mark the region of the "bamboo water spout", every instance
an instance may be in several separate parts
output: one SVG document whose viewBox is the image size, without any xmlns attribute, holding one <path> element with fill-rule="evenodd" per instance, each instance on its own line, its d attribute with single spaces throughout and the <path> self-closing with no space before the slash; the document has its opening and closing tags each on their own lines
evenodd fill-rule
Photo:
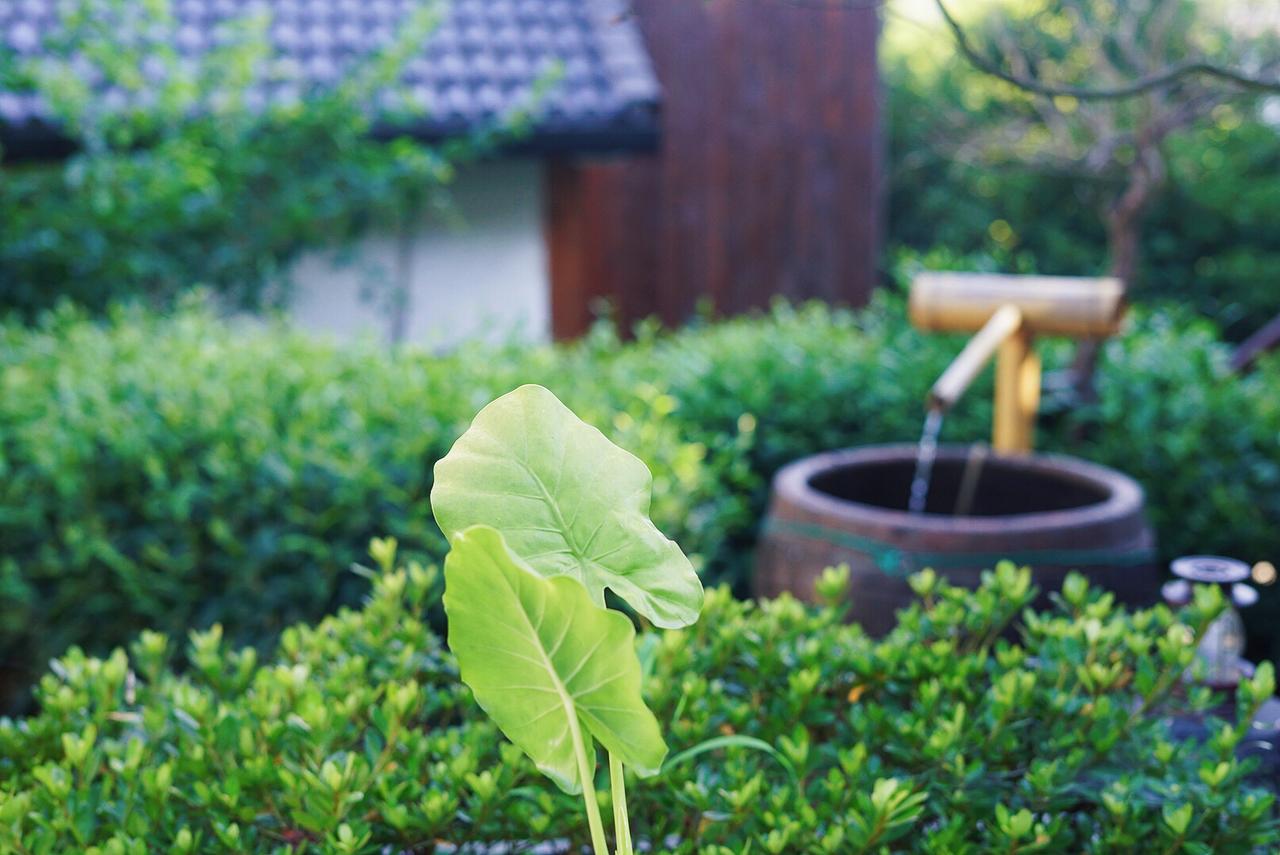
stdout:
<svg viewBox="0 0 1280 855">
<path fill-rule="evenodd" d="M 991 358 L 997 357 L 993 447 L 999 453 L 1024 453 L 1032 451 L 1035 421 L 1040 402 L 1041 362 L 1033 346 L 1035 334 L 1052 334 L 1094 339 L 1115 333 L 1125 310 L 1121 281 L 1111 278 L 1055 277 L 951 273 L 922 273 L 912 282 L 909 314 L 914 325 L 923 330 L 977 332 L 930 390 L 928 408 L 944 412 L 954 406 Z"/>
</svg>

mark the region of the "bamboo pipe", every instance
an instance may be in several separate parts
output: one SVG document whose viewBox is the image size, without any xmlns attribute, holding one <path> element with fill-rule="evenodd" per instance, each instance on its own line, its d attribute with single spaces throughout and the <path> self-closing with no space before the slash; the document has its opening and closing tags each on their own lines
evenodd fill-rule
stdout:
<svg viewBox="0 0 1280 855">
<path fill-rule="evenodd" d="M 996 310 L 934 384 L 929 393 L 929 407 L 944 411 L 948 410 L 956 404 L 976 377 L 1004 343 L 1022 329 L 1023 319 L 1021 310 L 1013 305 L 1003 305 Z"/>
<path fill-rule="evenodd" d="M 1089 338 L 1109 336 L 1118 330 L 1125 308 L 1122 282 L 1113 278 L 1059 277 L 959 273 L 926 272 L 916 276 L 911 286 L 909 306 L 912 323 L 921 330 L 971 332 L 982 327 L 997 310 L 1006 305 L 1016 306 L 1022 313 L 1024 325 L 1031 334 L 1050 334 Z"/>
</svg>

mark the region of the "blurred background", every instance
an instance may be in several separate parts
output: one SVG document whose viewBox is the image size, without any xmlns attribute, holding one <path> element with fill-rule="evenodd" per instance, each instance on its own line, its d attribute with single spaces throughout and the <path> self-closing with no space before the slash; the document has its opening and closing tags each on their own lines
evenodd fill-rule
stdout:
<svg viewBox="0 0 1280 855">
<path fill-rule="evenodd" d="M 406 556 L 438 559 L 445 547 L 427 507 L 432 467 L 482 403 L 522 382 L 543 382 L 651 465 L 656 478 L 655 518 L 697 556 L 705 578 L 748 592 L 751 556 L 772 473 L 795 457 L 859 443 L 915 441 L 928 388 L 963 342 L 910 329 L 901 293 L 921 269 L 1119 277 L 1135 310 L 1122 335 L 1101 347 L 1049 341 L 1040 447 L 1119 467 L 1145 486 L 1162 562 L 1188 552 L 1219 552 L 1246 560 L 1264 592 L 1248 619 L 1252 654 L 1276 654 L 1274 563 L 1280 548 L 1280 365 L 1269 354 L 1280 337 L 1280 3 L 1259 0 L 10 0 L 0 3 L 0 665 L 11 698 L 70 643 L 102 652 L 148 626 L 178 634 L 219 621 L 231 639 L 270 646 L 282 626 L 358 600 L 367 582 L 347 572 L 373 536 L 396 535 Z M 943 440 L 968 443 L 987 435 L 990 383 L 986 378 L 948 420 Z"/>
<path fill-rule="evenodd" d="M 910 264 L 1082 275 L 1111 271 L 1131 282 L 1135 300 L 1173 300 L 1215 321 L 1232 340 L 1244 339 L 1280 310 L 1280 290 L 1270 278 L 1278 247 L 1275 61 L 1280 12 L 1270 0 L 993 2 L 982 0 L 690 0 L 686 2 L 539 0 L 251 2 L 247 0 L 23 0 L 0 6 L 0 141 L 4 146 L 0 306 L 28 317 L 66 298 L 96 310 L 122 295 L 161 304 L 200 284 L 239 308 L 285 307 L 305 327 L 348 334 L 371 328 L 392 339 L 445 345 L 480 330 L 574 337 L 608 306 L 624 329 L 652 314 L 678 324 L 703 305 L 723 314 L 763 307 L 776 295 L 861 304 Z"/>
</svg>

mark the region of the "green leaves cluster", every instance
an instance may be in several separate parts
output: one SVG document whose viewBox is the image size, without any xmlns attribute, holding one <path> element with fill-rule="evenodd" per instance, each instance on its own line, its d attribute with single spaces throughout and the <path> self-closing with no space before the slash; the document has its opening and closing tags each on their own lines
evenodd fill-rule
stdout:
<svg viewBox="0 0 1280 855">
<path fill-rule="evenodd" d="M 266 104 L 253 88 L 267 78 L 288 83 L 290 72 L 270 61 L 270 14 L 245 14 L 225 22 L 217 34 L 221 46 L 193 64 L 176 51 L 178 25 L 169 0 L 74 0 L 60 10 L 60 24 L 38 60 L 10 62 L 0 75 L 6 88 L 40 94 L 76 147 L 65 160 L 4 163 L 0 174 L 0 288 L 0 313 L 10 310 L 29 317 L 65 298 L 100 312 L 115 298 L 131 298 L 166 306 L 197 284 L 218 291 L 232 307 L 257 307 L 276 303 L 287 292 L 290 263 L 306 248 L 340 249 L 375 225 L 391 226 L 446 208 L 455 166 L 486 146 L 487 140 L 460 140 L 446 147 L 428 148 L 408 139 L 374 139 L 373 125 L 403 126 L 416 115 L 408 103 L 376 116 L 369 104 L 394 102 L 397 72 L 434 26 L 442 5 L 423 1 L 405 19 L 393 43 L 355 64 L 334 86 Z M 111 86 L 121 92 L 124 105 L 102 97 L 95 86 Z"/>
<path fill-rule="evenodd" d="M 1031 596 L 1024 572 L 1007 566 L 989 574 L 979 592 L 955 590 L 936 578 L 889 636 L 876 641 L 843 622 L 839 608 L 810 609 L 789 598 L 759 603 L 737 601 L 724 589 L 710 590 L 698 625 L 642 637 L 646 701 L 674 752 L 657 778 L 629 791 L 636 842 L 678 855 L 895 852 L 972 855 L 989 852 L 1100 853 L 1121 851 L 1263 853 L 1280 847 L 1274 796 L 1258 787 L 1277 783 L 1236 753 L 1254 708 L 1275 689 L 1269 665 L 1241 689 L 1233 714 L 1208 724 L 1205 739 L 1172 739 L 1168 719 L 1207 702 L 1179 681 L 1197 630 L 1218 607 L 1207 600 L 1180 615 L 1163 608 L 1126 614 L 1103 593 L 1075 583 L 1054 610 L 1022 615 L 1026 629 L 1012 637 L 1001 634 L 1009 613 L 995 605 Z M 22 853 L 306 853 L 447 852 L 462 844 L 549 840 L 580 848 L 591 837 L 577 797 L 543 786 L 540 770 L 481 713 L 422 615 L 440 596 L 441 576 L 416 564 L 392 570 L 396 544 L 384 540 L 367 605 L 285 632 L 274 655 L 256 657 L 209 632 L 191 634 L 186 658 L 199 666 L 171 669 L 177 641 L 152 633 L 102 659 L 70 651 L 41 679 L 39 716 L 0 722 L 0 850 Z M 1119 678 L 1104 687 L 1081 677 L 1093 664 L 1119 665 Z M 552 584 L 522 569 L 529 581 Z"/>
<path fill-rule="evenodd" d="M 608 751 L 614 806 L 616 853 L 632 855 L 623 774 L 627 765 L 643 776 L 655 775 L 668 752 L 658 724 L 640 696 L 641 671 L 632 623 L 622 614 L 605 608 L 604 591 L 610 589 L 641 615 L 662 626 L 681 627 L 696 622 L 704 592 L 692 566 L 676 544 L 664 537 L 647 517 L 652 479 L 646 465 L 579 419 L 546 388 L 527 384 L 486 405 L 447 456 L 437 463 L 432 498 L 436 518 L 453 545 L 446 559 L 444 607 L 449 621 L 449 646 L 458 658 L 462 678 L 503 732 L 566 792 L 583 793 L 595 853 L 607 855 L 595 793 L 596 740 Z"/>
<path fill-rule="evenodd" d="M 0 693 L 19 703 L 46 662 L 74 643 L 103 653 L 149 627 L 179 638 L 190 628 L 222 623 L 228 643 L 270 646 L 283 627 L 358 602 L 368 582 L 346 572 L 372 536 L 394 535 L 407 556 L 440 561 L 448 549 L 431 513 L 432 464 L 442 458 L 484 402 L 526 380 L 548 381 L 619 443 L 642 457 L 654 473 L 653 518 L 667 531 L 699 548 L 693 532 L 708 529 L 712 511 L 690 512 L 715 490 L 701 445 L 680 439 L 656 391 L 602 388 L 585 382 L 597 357 L 550 350 L 465 351 L 443 358 L 409 351 L 393 357 L 373 343 L 338 348 L 274 326 L 253 329 L 222 323 L 206 310 L 191 307 L 168 319 L 136 310 L 119 310 L 102 326 L 70 310 L 50 317 L 40 329 L 0 325 L 0 613 Z"/>
</svg>

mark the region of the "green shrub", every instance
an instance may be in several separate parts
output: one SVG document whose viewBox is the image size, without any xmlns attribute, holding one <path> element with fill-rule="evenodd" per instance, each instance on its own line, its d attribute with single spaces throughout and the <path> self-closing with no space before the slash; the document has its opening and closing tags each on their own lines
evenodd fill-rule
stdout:
<svg viewBox="0 0 1280 855">
<path fill-rule="evenodd" d="M 1127 472 L 1143 483 L 1165 557 L 1215 550 L 1251 561 L 1275 558 L 1274 520 L 1280 519 L 1280 459 L 1275 438 L 1280 435 L 1280 362 L 1273 360 L 1248 377 L 1231 376 L 1228 365 L 1230 346 L 1218 339 L 1213 325 L 1180 310 L 1136 311 L 1125 332 L 1105 345 L 1098 375 L 1099 403 L 1079 408 L 1047 395 L 1038 428 L 1037 449 L 1078 455 Z M 736 437 L 744 411 L 755 436 L 745 453 L 761 496 L 772 473 L 783 463 L 820 450 L 872 443 L 915 442 L 921 428 L 925 392 L 963 345 L 962 338 L 922 334 L 908 327 L 896 302 L 885 301 L 861 313 L 834 312 L 818 306 L 775 310 L 766 321 L 741 318 L 624 350 L 617 361 L 631 363 L 631 373 L 665 377 L 682 435 L 716 450 Z M 965 443 L 990 438 L 990 371 L 945 419 L 942 441 Z M 1070 349 L 1061 342 L 1041 342 L 1048 372 L 1069 365 Z"/>
<path fill-rule="evenodd" d="M 427 506 L 432 466 L 486 401 L 523 383 L 542 383 L 654 469 L 654 520 L 701 561 L 704 579 L 747 591 L 751 550 L 772 475 L 781 464 L 814 451 L 875 442 L 913 442 L 918 435 L 925 392 L 962 342 L 910 330 L 897 303 L 886 300 L 864 313 L 780 306 L 765 318 L 740 319 L 622 344 L 606 329 L 575 346 L 468 350 L 441 357 L 368 345 L 340 347 L 277 328 L 225 324 L 194 307 L 170 319 L 119 310 L 106 325 L 63 311 L 36 328 L 0 326 L 0 611 L 0 665 L 34 668 L 76 642 L 99 654 L 149 626 L 174 635 L 219 621 L 235 643 L 267 642 L 291 621 L 313 619 L 359 597 L 363 584 L 343 572 L 377 533 L 394 535 L 410 555 L 436 560 L 445 549 Z M 1165 557 L 1200 551 L 1275 560 L 1274 520 L 1280 519 L 1280 462 L 1274 452 L 1280 425 L 1280 365 L 1273 361 L 1245 379 L 1226 376 L 1226 349 L 1208 325 L 1175 314 L 1145 313 L 1105 349 L 1098 406 L 1068 412 L 1047 400 L 1040 447 L 1076 454 L 1129 472 L 1145 485 Z M 947 419 L 943 441 L 968 442 L 989 436 L 990 382 L 986 377 Z M 1251 628 L 1257 653 L 1268 655 L 1276 600 L 1269 591 Z M 1045 343 L 1050 366 L 1065 362 L 1066 349 Z"/>
<path fill-rule="evenodd" d="M 273 327 L 228 326 L 197 310 L 167 321 L 141 312 L 121 312 L 104 328 L 67 311 L 33 332 L 11 324 L 0 336 L 0 613 L 0 665 L 36 668 L 74 642 L 102 652 L 148 626 L 173 634 L 220 621 L 231 639 L 267 643 L 288 623 L 317 617 L 357 600 L 365 585 L 345 571 L 373 535 L 386 531 L 413 553 L 438 557 L 446 550 L 428 505 L 432 468 L 484 402 L 526 379 L 541 379 L 649 464 L 655 474 L 654 516 L 665 531 L 695 546 L 717 526 L 697 526 L 699 496 L 713 493 L 699 445 L 681 440 L 652 391 L 602 399 L 599 391 L 561 367 L 553 350 L 465 353 L 442 359 L 411 353 L 393 358 L 376 345 L 339 348 Z"/>
<path fill-rule="evenodd" d="M 1277 558 L 1276 520 L 1280 520 L 1280 456 L 1277 452 L 1280 429 L 1280 362 L 1272 360 L 1254 375 L 1234 377 L 1229 370 L 1230 349 L 1218 339 L 1212 326 L 1200 321 L 1174 320 L 1166 314 L 1143 317 L 1136 332 L 1107 343 L 1099 376 L 1100 401 L 1094 406 L 1068 414 L 1051 440 L 1052 447 L 1079 453 L 1135 475 L 1147 491 L 1148 510 L 1158 530 L 1165 556 L 1203 552 L 1233 555 L 1252 561 Z M 1085 438 L 1073 444 L 1072 438 L 1082 433 Z"/>
<path fill-rule="evenodd" d="M 1006 565 L 988 575 L 978 592 L 955 590 L 924 573 L 913 581 L 923 598 L 884 641 L 871 640 L 833 608 L 810 610 L 788 598 L 753 605 L 713 590 L 698 625 L 639 639 L 649 700 L 676 752 L 657 780 L 632 782 L 635 838 L 674 853 L 851 853 L 888 850 L 928 853 L 1169 851 L 1235 853 L 1274 851 L 1280 843 L 1273 798 L 1247 781 L 1251 763 L 1235 760 L 1235 749 L 1257 703 L 1275 689 L 1270 665 L 1240 691 L 1237 718 L 1210 726 L 1207 741 L 1171 742 L 1164 715 L 1204 705 L 1203 689 L 1185 696 L 1180 676 L 1194 657 L 1191 641 L 1222 605 L 1208 588 L 1178 617 L 1163 607 L 1127 615 L 1077 578 L 1067 585 L 1056 613 L 1027 614 L 1020 644 L 1001 638 L 1001 630 L 1033 596 L 1028 573 Z M 186 674 L 168 671 L 169 638 L 152 633 L 100 660 L 71 650 L 40 683 L 41 715 L 21 721 L 0 720 L 0 847 L 16 853 L 445 852 L 463 842 L 589 839 L 576 798 L 542 786 L 537 769 L 500 737 L 458 681 L 454 665 L 420 615 L 438 594 L 439 574 L 413 565 L 379 573 L 367 606 L 286 631 L 273 659 L 259 663 L 252 649 L 233 651 L 216 630 L 191 634 Z M 847 578 L 832 570 L 822 587 L 833 600 L 842 599 Z M 388 564 L 394 548 L 383 542 L 376 552 Z"/>
</svg>

